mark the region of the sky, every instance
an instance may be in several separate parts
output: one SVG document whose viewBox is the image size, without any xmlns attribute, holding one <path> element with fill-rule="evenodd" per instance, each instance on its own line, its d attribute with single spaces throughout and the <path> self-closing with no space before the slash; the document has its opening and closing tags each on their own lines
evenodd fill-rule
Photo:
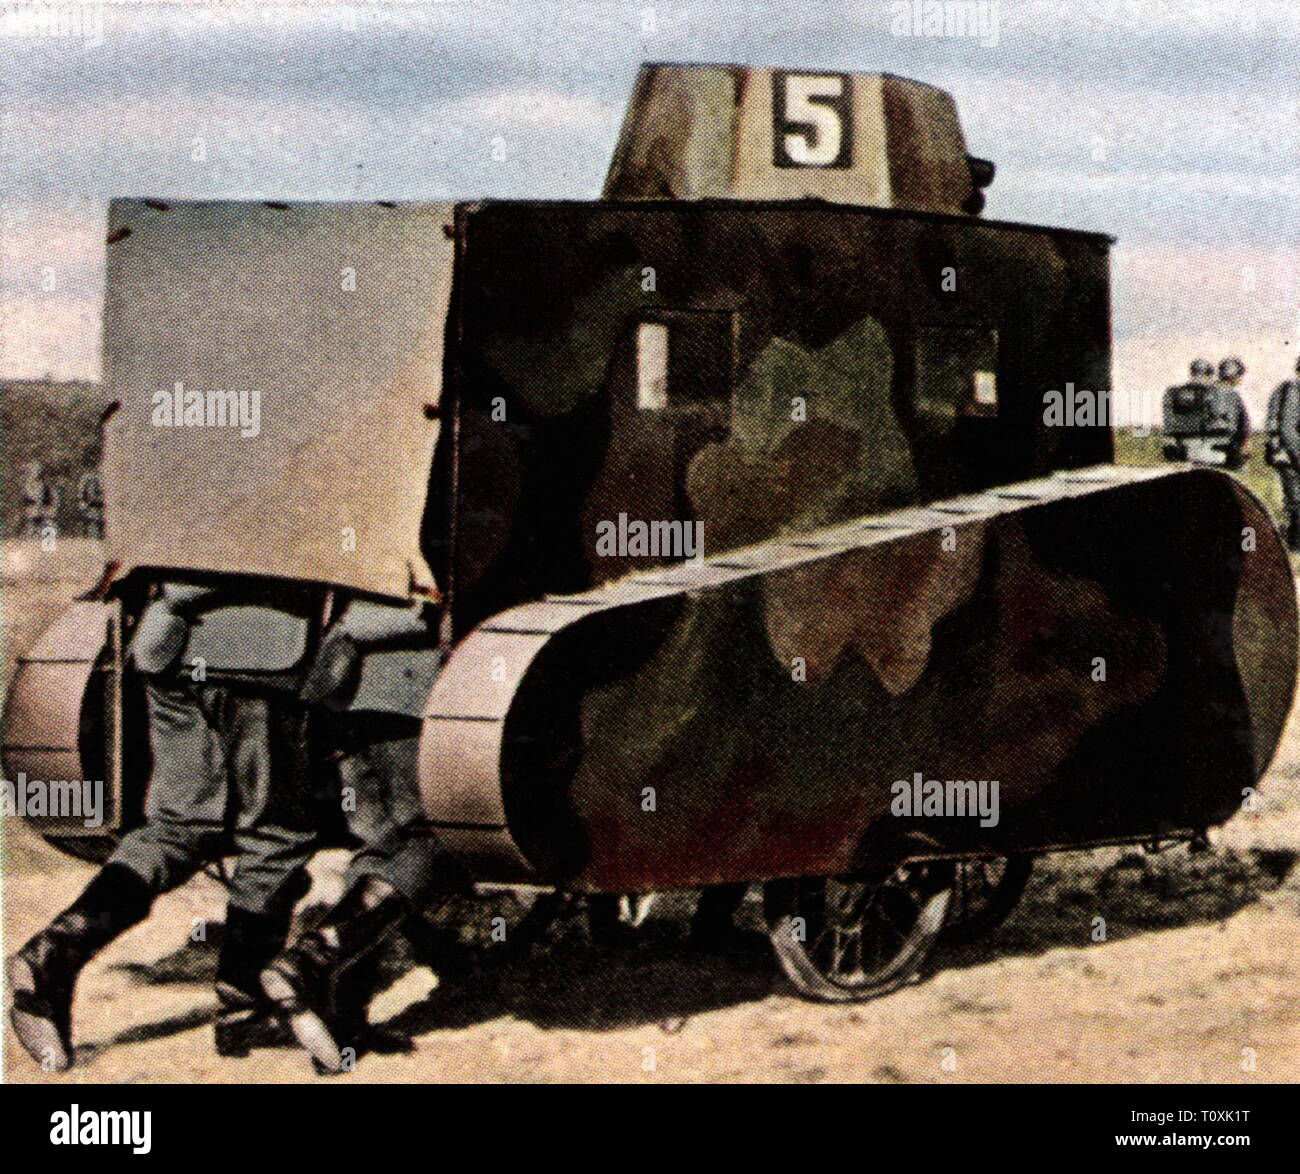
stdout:
<svg viewBox="0 0 1300 1174">
<path fill-rule="evenodd" d="M 712 61 L 896 73 L 936 84 L 955 94 L 970 151 L 999 164 L 986 216 L 1104 231 L 1119 237 L 1114 257 L 1115 389 L 1141 395 L 1180 379 L 1190 358 L 1239 354 L 1247 363 L 1246 398 L 1258 418 L 1269 391 L 1295 364 L 1300 323 L 1300 0 L 1002 0 L 985 12 L 995 37 L 906 36 L 899 3 L 717 0 L 447 0 L 373 5 L 176 3 L 64 5 L 61 24 L 33 23 L 53 5 L 0 5 L 0 375 L 98 378 L 106 203 L 116 194 L 181 198 L 384 199 L 507 197 L 594 198 L 599 192 L 637 66 L 643 60 Z"/>
</svg>

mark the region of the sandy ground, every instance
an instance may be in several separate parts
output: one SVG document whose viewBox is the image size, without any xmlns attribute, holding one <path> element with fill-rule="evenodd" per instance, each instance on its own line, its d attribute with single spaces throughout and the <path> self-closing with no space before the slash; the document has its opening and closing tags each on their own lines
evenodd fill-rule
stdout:
<svg viewBox="0 0 1300 1174">
<path fill-rule="evenodd" d="M 592 947 L 579 914 L 561 920 L 530 959 L 495 966 L 461 989 L 439 988 L 432 974 L 395 956 L 371 1018 L 395 1021 L 415 1033 L 420 1048 L 410 1057 L 369 1057 L 339 1082 L 528 1081 L 1020 1082 L 1294 1081 L 1300 1073 L 1300 725 L 1293 719 L 1256 813 L 1240 815 L 1226 827 L 1216 852 L 1193 855 L 1182 847 L 1156 856 L 1121 849 L 1065 854 L 1041 862 L 1018 909 L 1000 930 L 976 946 L 937 953 L 920 982 L 893 995 L 857 1006 L 822 1006 L 801 1001 L 786 990 L 765 947 L 723 959 L 689 954 L 682 941 L 688 898 L 661 900 L 635 939 L 613 951 Z M 246 1060 L 219 1060 L 211 1047 L 211 978 L 224 901 L 217 882 L 202 876 L 159 902 L 151 919 L 115 943 L 82 975 L 76 1007 L 79 1066 L 63 1077 L 40 1072 L 6 1032 L 5 1077 L 16 1082 L 298 1081 L 314 1079 L 302 1053 L 267 1049 Z M 75 896 L 92 871 L 63 857 L 11 819 L 6 821 L 3 870 L 6 949 L 12 949 Z M 58 560 L 36 559 L 9 543 L 1 604 L 7 663 L 98 569 L 93 548 L 69 542 Z M 483 939 L 492 916 L 518 917 L 518 902 L 503 895 L 448 911 L 448 922 L 467 939 Z M 323 853 L 314 867 L 316 885 L 303 907 L 309 911 L 337 892 L 341 853 Z M 195 919 L 216 923 L 204 943 L 189 940 Z M 1106 941 L 1091 940 L 1096 917 L 1106 920 Z M 743 916 L 756 925 L 752 899 Z"/>
</svg>

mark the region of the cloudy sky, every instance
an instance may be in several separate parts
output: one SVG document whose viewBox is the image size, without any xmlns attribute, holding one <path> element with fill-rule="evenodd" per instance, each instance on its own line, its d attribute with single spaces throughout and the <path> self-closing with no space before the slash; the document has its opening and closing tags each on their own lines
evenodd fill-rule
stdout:
<svg viewBox="0 0 1300 1174">
<path fill-rule="evenodd" d="M 1001 0 L 994 39 L 896 36 L 896 3 L 795 0 L 445 0 L 381 5 L 171 3 L 86 6 L 54 36 L 0 3 L 0 374 L 97 377 L 106 201 L 112 195 L 249 198 L 591 197 L 598 193 L 637 64 L 643 60 L 717 61 L 892 72 L 936 83 L 955 94 L 971 151 L 999 163 L 988 216 L 1102 230 L 1120 237 L 1115 262 L 1116 387 L 1136 391 L 1171 383 L 1194 354 L 1241 353 L 1250 368 L 1247 391 L 1256 408 L 1295 360 L 1300 322 L 1300 3 L 1290 0 Z"/>
</svg>

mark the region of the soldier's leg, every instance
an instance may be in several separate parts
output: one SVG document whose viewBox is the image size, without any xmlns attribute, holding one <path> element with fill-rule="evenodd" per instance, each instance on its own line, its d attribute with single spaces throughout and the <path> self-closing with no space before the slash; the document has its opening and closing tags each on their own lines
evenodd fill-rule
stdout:
<svg viewBox="0 0 1300 1174">
<path fill-rule="evenodd" d="M 346 718 L 348 742 L 339 765 L 345 811 L 351 831 L 362 841 L 347 870 L 344 895 L 319 926 L 273 962 L 263 976 L 264 988 L 288 1014 L 300 1041 L 323 1071 L 340 1072 L 363 1050 L 402 1046 L 399 1041 L 375 1040 L 364 1015 L 372 992 L 376 954 L 389 934 L 440 897 L 464 884 L 463 874 L 440 849 L 424 823 L 416 777 L 418 724 L 407 719 Z"/>
<path fill-rule="evenodd" d="M 215 982 L 220 1011 L 215 1026 L 216 1049 L 222 1055 L 247 1055 L 251 1048 L 291 1042 L 260 987 L 260 973 L 286 943 L 295 905 L 311 887 L 306 867 L 318 843 L 308 799 L 309 784 L 305 713 L 295 701 L 270 695 L 250 695 L 234 688 L 225 695 L 221 730 L 232 794 L 235 826 L 232 839 L 235 855 L 225 928 Z"/>
<path fill-rule="evenodd" d="M 221 798 L 205 766 L 218 750 L 194 693 L 184 685 L 149 681 L 147 690 L 154 768 L 146 800 L 147 823 L 125 835 L 110 858 L 77 900 L 10 959 L 11 1019 L 20 1041 L 38 1063 L 62 1072 L 72 1064 L 71 1009 L 77 976 L 88 961 L 112 940 L 147 917 L 156 896 L 187 881 L 206 859 L 219 825 Z"/>
<path fill-rule="evenodd" d="M 1277 467 L 1282 486 L 1286 513 L 1286 534 L 1289 546 L 1292 550 L 1300 549 L 1300 470 L 1290 464 Z"/>
</svg>

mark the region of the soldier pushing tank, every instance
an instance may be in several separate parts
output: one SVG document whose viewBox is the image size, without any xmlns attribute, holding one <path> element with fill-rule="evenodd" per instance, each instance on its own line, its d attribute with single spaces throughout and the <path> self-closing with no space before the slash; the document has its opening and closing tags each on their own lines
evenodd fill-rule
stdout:
<svg viewBox="0 0 1300 1174">
<path fill-rule="evenodd" d="M 598 923 L 620 894 L 702 889 L 693 943 L 727 950 L 738 902 L 755 883 L 777 961 L 801 994 L 833 1003 L 873 997 L 912 980 L 945 927 L 961 862 L 1024 857 L 1064 847 L 1195 838 L 1238 806 L 1278 743 L 1296 677 L 1295 581 L 1264 510 L 1237 479 L 1205 470 L 1116 467 L 1110 426 L 1051 429 L 1037 402 L 1046 370 L 1081 387 L 1110 386 L 1109 237 L 978 217 L 993 166 L 968 154 L 950 94 L 889 75 L 655 64 L 641 75 L 601 200 L 313 204 L 119 199 L 110 207 L 105 312 L 107 573 L 14 673 L 5 715 L 6 770 L 34 775 L 51 754 L 120 783 L 113 856 L 82 896 L 13 959 L 14 1027 L 33 1056 L 70 1064 L 72 988 L 84 963 L 208 860 L 236 856 L 218 987 L 221 1050 L 240 1054 L 284 1023 L 323 1073 L 346 1071 L 363 1052 L 411 1048 L 367 1021 L 386 942 L 402 932 L 443 977 L 467 967 L 422 918 L 472 882 L 595 897 Z M 1200 363 L 1166 401 L 1166 436 L 1178 459 L 1235 467 L 1246 452 L 1240 362 Z M 262 433 L 157 426 L 152 400 L 171 378 L 208 389 L 249 386 L 261 403 Z M 1000 781 L 1006 801 L 989 825 L 967 809 L 899 812 L 889 792 L 923 772 Z M 698 561 L 603 551 L 594 536 L 614 519 L 703 525 L 710 547 Z M 321 843 L 353 849 L 340 899 L 290 947 L 285 935 L 307 856 Z M 302 296 L 336 268 L 342 245 L 367 258 L 367 279 L 345 298 Z M 1109 667 L 1105 690 L 1060 650 L 1087 646 Z M 341 811 L 350 841 L 310 809 L 317 782 Z M 1241 655 L 1242 614 L 1278 634 Z M 1300 408 L 1284 395 L 1276 413 L 1282 452 Z M 948 299 L 958 267 L 980 297 Z M 1244 563 L 1238 537 L 1249 526 L 1263 541 Z M 122 720 L 90 730 L 94 704 Z"/>
<path fill-rule="evenodd" d="M 441 660 L 422 609 L 353 600 L 327 632 L 304 687 L 304 695 L 327 718 L 329 757 L 337 767 L 342 805 L 350 832 L 360 843 L 345 873 L 344 893 L 319 925 L 274 959 L 260 977 L 264 990 L 288 1021 L 320 1073 L 347 1071 L 363 1053 L 412 1051 L 410 1037 L 370 1026 L 366 1011 L 376 986 L 384 941 L 403 928 L 418 956 L 422 952 L 444 978 L 467 965 L 461 954 L 426 923 L 422 915 L 454 894 L 469 892 L 469 878 L 439 846 L 421 806 L 417 774 L 419 711 Z"/>
<path fill-rule="evenodd" d="M 308 889 L 305 868 L 317 843 L 308 801 L 303 709 L 288 689 L 292 679 L 249 684 L 257 663 L 238 663 L 256 644 L 293 641 L 295 618 L 254 604 L 235 589 L 172 581 L 161 586 L 141 616 L 129 654 L 145 683 L 153 767 L 145 802 L 145 822 L 122 837 L 108 860 L 75 902 L 10 958 L 11 1019 L 20 1042 L 39 1064 L 60 1072 L 73 1065 L 72 1005 L 78 973 L 102 948 L 147 917 L 157 897 L 184 884 L 206 864 L 234 854 L 226 921 L 216 974 L 218 1006 L 215 1041 L 221 1055 L 245 1055 L 257 1043 L 271 1042 L 276 1028 L 257 981 L 261 969 L 285 942 L 295 903 Z M 236 657 L 205 666 L 210 647 L 194 635 L 211 628 Z"/>
</svg>

